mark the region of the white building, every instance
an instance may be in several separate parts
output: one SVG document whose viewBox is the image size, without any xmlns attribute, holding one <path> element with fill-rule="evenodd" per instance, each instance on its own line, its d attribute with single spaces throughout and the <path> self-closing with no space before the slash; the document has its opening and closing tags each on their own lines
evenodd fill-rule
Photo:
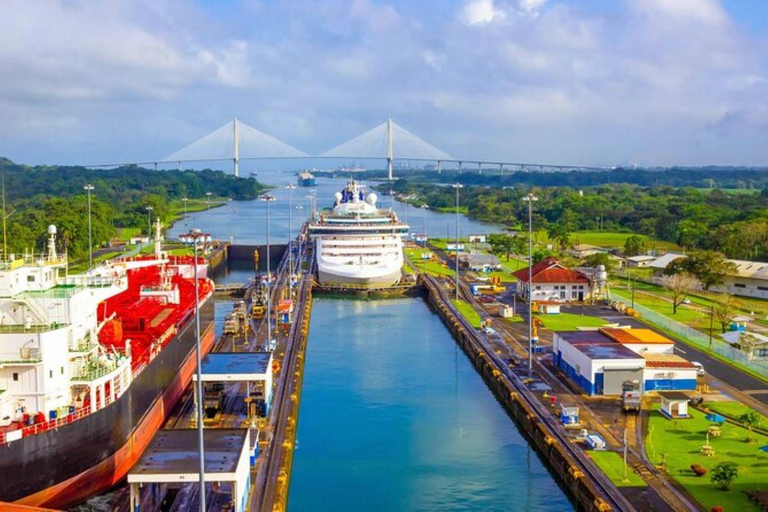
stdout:
<svg viewBox="0 0 768 512">
<path fill-rule="evenodd" d="M 683 358 L 673 354 L 674 342 L 648 329 L 601 328 L 596 331 L 564 331 L 555 333 L 553 343 L 553 362 L 580 386 L 589 395 L 615 395 L 621 393 L 621 385 L 626 381 L 641 381 L 643 391 L 676 390 L 694 390 L 697 384 L 697 368 Z"/>
<path fill-rule="evenodd" d="M 629 268 L 645 268 L 650 266 L 652 262 L 658 259 L 654 256 L 646 255 L 637 255 L 637 256 L 626 257 L 626 266 Z"/>
<path fill-rule="evenodd" d="M 723 284 L 710 287 L 712 291 L 720 292 L 749 297 L 768 299 L 768 263 L 742 260 L 728 260 L 736 266 L 736 274 L 725 276 Z"/>
<path fill-rule="evenodd" d="M 535 301 L 544 301 L 579 302 L 588 300 L 591 294 L 591 283 L 589 278 L 584 274 L 575 270 L 567 268 L 554 258 L 546 258 L 540 262 L 533 265 L 530 269 L 532 284 L 529 285 L 529 268 L 525 268 L 512 273 L 518 280 L 518 291 L 523 297 L 530 298 Z"/>
</svg>

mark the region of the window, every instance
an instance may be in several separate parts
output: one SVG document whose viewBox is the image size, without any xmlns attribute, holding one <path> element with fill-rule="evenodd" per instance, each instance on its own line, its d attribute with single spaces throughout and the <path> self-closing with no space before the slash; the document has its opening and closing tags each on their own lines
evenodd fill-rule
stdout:
<svg viewBox="0 0 768 512">
<path fill-rule="evenodd" d="M 34 282 L 35 280 L 35 276 L 33 275 L 28 275 L 27 278 L 27 282 Z"/>
<path fill-rule="evenodd" d="M 739 288 L 746 288 L 746 285 L 744 284 L 736 283 L 735 282 L 734 287 Z"/>
<path fill-rule="evenodd" d="M 62 367 L 64 366 L 60 367 L 60 374 L 63 375 L 64 375 L 64 367 Z"/>
<path fill-rule="evenodd" d="M 18 372 L 14 372 L 13 375 L 13 381 L 19 381 L 19 374 Z"/>
<path fill-rule="evenodd" d="M 757 289 L 763 291 L 768 291 L 768 287 L 762 286 L 757 286 Z"/>
<path fill-rule="evenodd" d="M 51 370 L 49 370 L 49 378 L 52 378 L 53 376 L 53 371 Z"/>
</svg>

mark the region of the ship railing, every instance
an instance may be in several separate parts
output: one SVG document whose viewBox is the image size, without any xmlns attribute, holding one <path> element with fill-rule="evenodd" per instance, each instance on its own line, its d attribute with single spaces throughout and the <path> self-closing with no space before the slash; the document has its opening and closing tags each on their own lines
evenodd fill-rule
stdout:
<svg viewBox="0 0 768 512">
<path fill-rule="evenodd" d="M 87 406 L 77 409 L 74 413 L 69 414 L 32 425 L 21 427 L 21 438 L 26 437 L 61 427 L 85 417 L 91 413 L 91 406 Z M 0 446 L 18 439 L 18 434 L 13 434 L 17 431 L 12 431 L 8 432 L 0 432 Z M 8 437 L 9 432 L 13 439 L 9 442 Z"/>
<path fill-rule="evenodd" d="M 20 267 L 26 264 L 34 264 L 39 266 L 66 263 L 67 259 L 66 255 L 62 255 L 52 259 L 48 257 L 47 253 L 30 253 L 26 254 L 16 254 L 10 255 L 10 258 L 0 261 L 0 270 L 12 270 Z"/>
</svg>

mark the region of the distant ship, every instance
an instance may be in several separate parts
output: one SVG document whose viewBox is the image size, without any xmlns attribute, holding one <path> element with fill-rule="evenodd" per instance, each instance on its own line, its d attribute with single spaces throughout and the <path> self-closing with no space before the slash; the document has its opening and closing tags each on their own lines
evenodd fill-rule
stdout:
<svg viewBox="0 0 768 512">
<path fill-rule="evenodd" d="M 316 186 L 316 179 L 314 175 L 308 171 L 303 171 L 297 174 L 297 184 L 302 187 L 312 187 Z"/>
<path fill-rule="evenodd" d="M 194 258 L 169 256 L 161 252 L 158 234 L 154 255 L 108 261 L 79 276 L 67 274 L 67 259 L 55 251 L 56 227 L 49 227 L 48 253 L 18 255 L 0 263 L 0 382 L 5 383 L 0 399 L 0 501 L 40 507 L 65 508 L 117 485 L 136 462 L 189 383 L 195 367 L 195 347 Z M 213 283 L 205 276 L 207 267 L 200 258 L 198 266 L 202 352 L 207 352 L 213 344 Z"/>
<path fill-rule="evenodd" d="M 392 286 L 400 281 L 404 261 L 402 237 L 408 234 L 408 226 L 399 221 L 394 211 L 377 209 L 376 205 L 377 197 L 375 193 L 366 194 L 365 187 L 350 179 L 342 191 L 335 194 L 335 201 L 332 209 L 322 211 L 309 223 L 309 234 L 316 244 L 315 249 L 319 283 L 324 284 L 348 284 L 374 288 Z"/>
<path fill-rule="evenodd" d="M 351 165 L 342 165 L 337 168 L 337 172 L 348 173 L 352 173 L 363 172 L 367 170 L 364 166 L 353 164 Z"/>
</svg>

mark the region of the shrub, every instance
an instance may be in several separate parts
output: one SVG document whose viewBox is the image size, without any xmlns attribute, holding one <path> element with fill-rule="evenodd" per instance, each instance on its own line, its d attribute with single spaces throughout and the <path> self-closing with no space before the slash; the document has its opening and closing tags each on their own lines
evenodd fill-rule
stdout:
<svg viewBox="0 0 768 512">
<path fill-rule="evenodd" d="M 716 465 L 713 469 L 711 475 L 711 481 L 722 489 L 724 490 L 728 490 L 732 483 L 738 476 L 738 469 L 735 463 L 729 462 L 724 462 Z"/>
</svg>

